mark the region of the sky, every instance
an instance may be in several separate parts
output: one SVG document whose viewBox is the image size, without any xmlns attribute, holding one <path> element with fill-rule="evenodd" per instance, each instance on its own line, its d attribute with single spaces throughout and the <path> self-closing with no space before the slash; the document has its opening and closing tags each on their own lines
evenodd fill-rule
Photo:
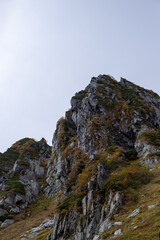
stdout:
<svg viewBox="0 0 160 240">
<path fill-rule="evenodd" d="M 77 92 L 85 88 L 89 83 L 92 77 L 102 74 L 109 74 L 119 81 L 121 76 L 145 88 L 150 89 L 160 94 L 159 84 L 160 80 L 160 0 L 136 0 L 132 1 L 124 0 L 21 0 L 0 0 L 0 113 L 0 152 L 4 152 L 9 147 L 16 141 L 25 137 L 29 137 L 39 140 L 44 137 L 51 146 L 51 143 L 57 120 L 63 116 L 70 107 L 70 99 Z"/>
</svg>

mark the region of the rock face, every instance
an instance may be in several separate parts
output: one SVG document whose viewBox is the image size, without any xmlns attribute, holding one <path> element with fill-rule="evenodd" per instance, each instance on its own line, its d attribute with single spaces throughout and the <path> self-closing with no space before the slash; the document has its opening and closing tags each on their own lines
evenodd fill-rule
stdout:
<svg viewBox="0 0 160 240">
<path fill-rule="evenodd" d="M 100 203 L 102 199 L 98 198 L 97 198 L 95 202 L 93 204 L 93 197 L 89 197 L 87 196 L 83 199 L 83 203 L 86 202 L 83 206 L 83 215 L 79 214 L 77 210 L 76 204 L 73 208 L 72 213 L 71 211 L 69 215 L 68 211 L 63 218 L 64 219 L 61 219 L 59 213 L 55 214 L 54 218 L 54 222 L 53 233 L 50 237 L 51 240 L 62 239 L 66 239 L 66 234 L 67 232 L 70 236 L 74 233 L 76 233 L 74 237 L 71 239 L 83 240 L 88 239 L 92 239 L 96 236 L 101 237 L 105 231 L 106 231 L 112 227 L 110 220 L 113 215 L 118 209 L 122 204 L 122 196 L 118 193 L 114 194 L 110 194 L 109 199 L 108 203 L 107 201 L 102 207 Z M 84 202 L 84 199 L 88 199 L 86 200 Z"/>
<path fill-rule="evenodd" d="M 58 121 L 57 126 L 53 139 L 52 155 L 48 164 L 47 179 L 47 186 L 45 190 L 46 197 L 50 197 L 60 192 L 57 201 L 59 211 L 54 215 L 54 222 L 53 233 L 48 236 L 47 240 L 73 239 L 78 240 L 91 239 L 101 239 L 104 232 L 112 227 L 111 217 L 116 213 L 123 202 L 123 191 L 115 191 L 115 187 L 116 179 L 112 176 L 112 172 L 120 166 L 125 166 L 125 162 L 142 157 L 141 165 L 153 166 L 159 163 L 158 148 L 154 143 L 150 141 L 148 135 L 150 131 L 157 131 L 160 125 L 160 100 L 159 96 L 151 91 L 142 88 L 122 78 L 120 82 L 115 81 L 112 77 L 105 75 L 101 75 L 96 78 L 92 78 L 90 83 L 85 90 L 78 92 L 71 100 L 71 109 L 66 114 L 66 116 Z M 121 229 L 115 233 L 115 236 L 121 234 Z M 154 156 L 148 155 L 152 153 Z"/>
<path fill-rule="evenodd" d="M 26 138 L 21 140 L 17 142 L 9 149 L 7 151 L 15 160 L 14 164 L 9 166 L 10 168 L 3 178 L 1 178 L 0 189 L 1 196 L 0 197 L 0 220 L 5 222 L 1 223 L 1 228 L 5 228 L 12 223 L 13 225 L 13 220 L 11 219 L 8 220 L 7 218 L 9 214 L 18 214 L 30 204 L 36 201 L 36 197 L 37 197 L 40 191 L 40 186 L 38 182 L 39 179 L 45 178 L 45 168 L 44 161 L 50 157 L 51 152 L 51 148 L 46 143 L 45 139 L 40 140 L 42 141 L 36 142 L 35 140 Z M 7 153 L 4 153 L 5 158 L 6 157 Z"/>
<path fill-rule="evenodd" d="M 40 142 L 36 142 L 32 139 L 23 139 L 12 146 L 13 147 L 4 154 L 0 155 L 0 166 L 2 169 L 0 176 L 0 192 L 4 193 L 0 198 L 0 218 L 3 222 L 7 219 L 9 214 L 18 214 L 23 209 L 34 202 L 40 191 L 44 191 L 45 198 L 56 197 L 57 209 L 50 224 L 53 225 L 53 232 L 47 236 L 47 240 L 91 240 L 102 239 L 104 233 L 108 231 L 114 226 L 122 225 L 120 222 L 113 223 L 113 217 L 119 210 L 126 200 L 125 194 L 128 188 L 134 191 L 139 185 L 148 183 L 150 177 L 149 171 L 142 166 L 131 164 L 136 158 L 141 158 L 141 165 L 152 167 L 160 163 L 160 132 L 158 129 L 160 126 L 160 97 L 156 94 L 149 90 L 144 89 L 122 78 L 120 82 L 107 75 L 101 75 L 92 78 L 90 83 L 85 90 L 78 92 L 71 100 L 71 108 L 66 112 L 65 117 L 59 120 L 53 138 L 52 151 L 43 138 Z M 37 231 L 45 226 L 43 224 L 32 230 L 32 237 L 38 235 Z M 122 234 L 121 228 L 114 233 L 113 238 Z M 44 184 L 40 186 L 39 179 L 44 180 Z M 7 157 L 7 165 L 3 164 Z M 133 213 L 129 218 L 138 213 Z M 9 157 L 12 152 L 12 158 Z"/>
<path fill-rule="evenodd" d="M 124 79 L 119 82 L 115 81 L 111 76 L 101 75 L 96 78 L 92 78 L 91 82 L 85 90 L 78 93 L 71 99 L 71 109 L 66 114 L 65 119 L 60 119 L 57 124 L 57 128 L 53 138 L 52 157 L 48 164 L 47 180 L 48 186 L 46 190 L 46 196 L 48 197 L 52 196 L 60 191 L 65 187 L 65 183 L 71 170 L 72 166 L 77 159 L 74 159 L 70 152 L 77 147 L 89 157 L 90 161 L 94 160 L 96 154 L 103 152 L 110 146 L 116 146 L 128 150 L 139 146 L 136 142 L 138 135 L 144 128 L 144 122 L 147 128 L 157 128 L 160 124 L 160 99 L 158 95 L 148 90 L 143 89 Z M 102 165 L 98 165 L 98 170 L 99 187 L 101 188 L 101 181 L 107 177 Z M 105 174 L 101 178 L 100 174 Z M 67 151 L 64 155 L 64 150 Z"/>
</svg>

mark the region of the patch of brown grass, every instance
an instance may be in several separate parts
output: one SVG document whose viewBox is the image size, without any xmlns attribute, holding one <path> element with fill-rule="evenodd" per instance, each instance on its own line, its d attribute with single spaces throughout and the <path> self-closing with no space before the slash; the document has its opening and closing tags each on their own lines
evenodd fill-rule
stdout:
<svg viewBox="0 0 160 240">
<path fill-rule="evenodd" d="M 139 197 L 139 198 L 138 202 L 134 203 L 130 201 L 131 202 L 126 202 L 124 206 L 121 208 L 119 213 L 114 217 L 113 222 L 117 221 L 121 221 L 123 223 L 122 226 L 116 226 L 106 233 L 104 234 L 104 238 L 102 239 L 109 239 L 110 236 L 113 236 L 114 232 L 118 229 L 122 229 L 123 235 L 119 236 L 118 236 L 114 239 L 121 240 L 157 240 L 158 238 L 158 233 L 160 222 L 160 170 L 156 169 L 154 170 L 153 171 L 154 177 L 149 184 L 145 185 L 142 186 L 137 193 Z M 132 218 L 128 219 L 127 217 L 132 211 L 136 209 L 136 208 L 140 208 L 140 213 L 136 216 Z M 151 209 L 147 209 L 149 205 L 156 205 L 156 207 Z M 136 227 L 137 225 L 137 228 L 133 228 Z"/>
<path fill-rule="evenodd" d="M 7 228 L 3 230 L 0 230 L 0 240 L 17 240 L 21 239 L 19 236 L 30 230 L 31 230 L 31 228 L 39 226 L 45 219 L 53 219 L 53 216 L 55 212 L 56 208 L 55 198 L 48 199 L 44 199 L 44 198 L 41 194 L 38 198 L 36 203 L 31 205 L 19 215 L 15 216 L 15 223 Z M 50 229 L 46 230 L 43 231 L 47 231 L 46 235 Z"/>
</svg>

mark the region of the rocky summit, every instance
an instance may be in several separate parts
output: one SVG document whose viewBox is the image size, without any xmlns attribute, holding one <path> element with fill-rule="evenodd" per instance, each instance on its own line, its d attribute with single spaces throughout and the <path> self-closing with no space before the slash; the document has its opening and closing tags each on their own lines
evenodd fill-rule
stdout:
<svg viewBox="0 0 160 240">
<path fill-rule="evenodd" d="M 52 148 L 47 144 L 45 138 L 38 142 L 33 139 L 25 138 L 18 141 L 4 153 L 0 155 L 0 218 L 1 224 L 0 239 L 5 240 L 9 239 L 20 240 L 78 240 L 129 239 L 157 239 L 158 227 L 160 223 L 159 214 L 160 196 L 159 198 L 160 185 L 160 97 L 151 90 L 147 90 L 134 84 L 123 78 L 119 82 L 109 75 L 101 75 L 92 79 L 88 86 L 83 90 L 75 94 L 71 101 L 71 108 L 66 112 L 65 117 L 59 120 L 53 137 Z"/>
</svg>

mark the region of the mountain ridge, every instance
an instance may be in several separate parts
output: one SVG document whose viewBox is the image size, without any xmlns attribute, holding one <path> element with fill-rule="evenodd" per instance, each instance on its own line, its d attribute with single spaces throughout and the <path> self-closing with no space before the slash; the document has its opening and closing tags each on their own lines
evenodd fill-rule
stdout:
<svg viewBox="0 0 160 240">
<path fill-rule="evenodd" d="M 8 214 L 12 213 L 11 218 L 28 208 L 35 202 L 39 194 L 42 193 L 44 199 L 50 199 L 54 198 L 57 206 L 54 210 L 54 214 L 52 223 L 53 229 L 49 235 L 41 236 L 42 232 L 37 231 L 35 236 L 32 231 L 32 239 L 61 240 L 92 240 L 116 238 L 121 239 L 127 239 L 121 228 L 116 230 L 117 234 L 111 231 L 115 228 L 114 220 L 117 214 L 121 213 L 121 209 L 129 202 L 134 205 L 134 201 L 138 201 L 137 196 L 137 192 L 146 185 L 153 181 L 154 177 L 154 171 L 157 171 L 160 161 L 160 97 L 152 91 L 142 88 L 123 78 L 118 82 L 112 77 L 108 75 L 100 75 L 97 77 L 93 77 L 89 85 L 83 90 L 75 94 L 71 100 L 71 108 L 66 112 L 65 117 L 59 120 L 53 138 L 51 150 L 44 139 L 37 143 L 32 139 L 23 139 L 12 146 L 12 150 L 18 150 L 18 155 L 13 160 L 13 164 L 9 169 L 6 176 L 2 171 L 2 176 L 0 192 L 4 197 L 0 197 L 1 201 L 0 216 L 3 222 L 1 228 L 8 219 Z M 26 236 L 17 239 L 28 239 L 31 235 L 23 234 Z M 137 234 L 137 238 L 130 236 L 130 239 L 140 239 Z M 17 193 L 17 184 L 21 190 Z M 7 190 L 7 184 L 10 184 L 10 189 Z"/>
</svg>

